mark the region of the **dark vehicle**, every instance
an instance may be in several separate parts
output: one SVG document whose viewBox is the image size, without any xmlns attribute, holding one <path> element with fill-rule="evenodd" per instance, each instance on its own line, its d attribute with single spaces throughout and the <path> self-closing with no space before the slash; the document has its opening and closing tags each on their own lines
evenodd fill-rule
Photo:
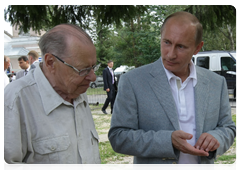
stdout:
<svg viewBox="0 0 240 170">
<path fill-rule="evenodd" d="M 102 76 L 98 76 L 95 81 L 90 83 L 90 87 L 92 88 L 96 88 L 104 85 L 103 78 Z"/>
<path fill-rule="evenodd" d="M 228 90 L 229 94 L 233 94 L 234 98 L 236 98 L 236 52 L 220 51 L 206 51 L 204 52 L 200 52 L 196 55 L 194 55 L 192 59 L 195 64 L 201 67 L 203 67 L 212 71 L 216 73 L 225 77 L 227 82 Z"/>
</svg>

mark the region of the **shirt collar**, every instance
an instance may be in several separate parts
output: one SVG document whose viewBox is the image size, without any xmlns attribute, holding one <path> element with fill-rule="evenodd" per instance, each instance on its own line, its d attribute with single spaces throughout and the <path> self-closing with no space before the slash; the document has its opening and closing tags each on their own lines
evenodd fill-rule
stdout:
<svg viewBox="0 0 240 170">
<path fill-rule="evenodd" d="M 29 71 L 30 69 L 30 64 L 29 67 L 25 70 Z"/>
<path fill-rule="evenodd" d="M 36 60 L 31 64 L 35 64 L 40 63 L 38 62 L 40 61 Z"/>
<path fill-rule="evenodd" d="M 192 79 L 193 81 L 193 86 L 194 88 L 197 83 L 197 78 L 196 69 L 194 64 L 191 59 L 189 66 L 190 70 L 190 74 L 187 79 Z M 177 76 L 175 76 L 172 72 L 168 70 L 164 67 L 163 62 L 162 63 L 162 64 L 168 79 L 169 84 L 172 78 L 177 78 Z"/>
<path fill-rule="evenodd" d="M 42 102 L 46 115 L 48 115 L 56 108 L 60 105 L 63 104 L 68 105 L 72 105 L 72 104 L 66 101 L 54 90 L 49 82 L 43 73 L 38 63 L 33 74 L 34 74 L 35 80 L 38 87 Z M 84 102 L 86 100 L 83 94 L 80 95 L 80 96 L 75 99 L 74 100 L 74 105 L 78 105 L 80 103 Z"/>
</svg>

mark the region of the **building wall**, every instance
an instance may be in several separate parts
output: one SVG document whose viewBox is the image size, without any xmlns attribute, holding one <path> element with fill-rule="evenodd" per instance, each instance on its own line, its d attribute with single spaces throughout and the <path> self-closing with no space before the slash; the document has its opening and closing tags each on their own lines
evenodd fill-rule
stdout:
<svg viewBox="0 0 240 170">
<path fill-rule="evenodd" d="M 29 33 L 25 34 L 19 34 L 19 30 L 14 27 L 12 27 L 12 36 L 8 33 L 4 31 L 4 55 L 6 55 L 10 58 L 11 62 L 11 70 L 15 72 L 21 70 L 21 69 L 18 64 L 18 58 L 23 55 L 27 56 L 27 53 L 32 50 L 35 50 L 41 57 L 41 52 L 39 47 L 38 44 L 39 41 L 41 36 L 42 35 L 46 32 L 45 31 L 41 31 L 41 35 L 38 34 L 34 31 L 30 30 Z"/>
</svg>

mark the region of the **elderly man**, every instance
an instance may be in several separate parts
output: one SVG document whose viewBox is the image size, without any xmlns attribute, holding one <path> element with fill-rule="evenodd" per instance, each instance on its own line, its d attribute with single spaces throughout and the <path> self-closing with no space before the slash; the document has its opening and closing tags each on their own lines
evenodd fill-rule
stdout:
<svg viewBox="0 0 240 170">
<path fill-rule="evenodd" d="M 196 17 L 189 13 L 185 12 L 178 12 L 169 16 L 164 22 L 161 31 L 161 49 L 162 57 L 154 63 L 141 67 L 123 75 L 119 83 L 118 94 L 115 102 L 109 135 L 109 139 L 114 150 L 120 153 L 134 155 L 134 163 L 143 163 L 172 164 L 176 163 L 183 164 L 203 164 L 214 163 L 214 158 L 226 152 L 233 143 L 236 133 L 236 127 L 231 117 L 231 109 L 229 103 L 228 93 L 225 78 L 218 75 L 208 70 L 195 66 L 191 60 L 192 56 L 198 53 L 203 46 L 202 35 L 202 26 Z"/>
<path fill-rule="evenodd" d="M 86 92 L 91 81 L 95 81 L 96 77 L 94 73 L 98 68 L 96 56 L 96 50 L 90 37 L 78 26 L 67 24 L 62 24 L 55 27 L 42 36 L 39 42 L 39 46 L 42 53 L 43 63 L 39 63 L 39 65 L 26 76 L 12 83 L 5 89 L 4 115 L 4 155 L 6 163 L 25 163 L 38 164 L 42 163 L 53 164 L 59 164 L 100 163 L 100 158 L 98 144 L 98 137 L 88 103 Z"/>
</svg>

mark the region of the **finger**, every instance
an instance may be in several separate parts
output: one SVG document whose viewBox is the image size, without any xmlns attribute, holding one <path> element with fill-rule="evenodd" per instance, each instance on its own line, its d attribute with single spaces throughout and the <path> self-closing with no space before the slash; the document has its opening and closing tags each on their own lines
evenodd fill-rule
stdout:
<svg viewBox="0 0 240 170">
<path fill-rule="evenodd" d="M 211 142 L 213 138 L 212 136 L 208 135 L 207 135 L 204 140 L 201 146 L 200 145 L 200 150 L 206 150 L 209 145 Z"/>
<path fill-rule="evenodd" d="M 213 137 L 211 141 L 206 149 L 207 153 L 209 151 L 215 151 L 220 145 L 220 143 L 214 138 Z"/>
<path fill-rule="evenodd" d="M 189 140 L 194 136 L 192 134 L 188 133 L 185 132 L 180 130 L 181 131 L 175 131 L 178 132 L 179 137 L 185 140 Z"/>
<path fill-rule="evenodd" d="M 186 149 L 187 149 L 185 153 L 192 154 L 190 155 L 204 156 L 208 156 L 209 154 L 209 153 L 203 150 L 196 149 L 196 148 L 189 144 L 186 145 Z"/>
<path fill-rule="evenodd" d="M 201 134 L 199 138 L 194 146 L 196 149 L 200 149 L 206 137 L 206 135 L 204 132 L 202 135 Z"/>
<path fill-rule="evenodd" d="M 195 148 L 186 141 L 183 136 L 188 137 L 192 137 L 191 133 L 190 136 L 184 132 L 183 134 L 181 131 L 176 131 L 172 133 L 172 143 L 175 148 L 184 153 L 187 153 L 192 155 L 203 156 L 207 156 L 209 155 L 208 152 L 204 151 L 205 150 L 200 150 Z M 182 137 L 179 137 L 180 136 Z"/>
<path fill-rule="evenodd" d="M 192 135 L 184 132 L 180 130 L 176 131 L 175 130 L 172 134 L 172 143 L 175 148 L 181 151 L 184 150 L 185 150 L 185 145 L 186 147 L 187 141 L 185 140 L 190 139 L 192 138 Z"/>
</svg>

